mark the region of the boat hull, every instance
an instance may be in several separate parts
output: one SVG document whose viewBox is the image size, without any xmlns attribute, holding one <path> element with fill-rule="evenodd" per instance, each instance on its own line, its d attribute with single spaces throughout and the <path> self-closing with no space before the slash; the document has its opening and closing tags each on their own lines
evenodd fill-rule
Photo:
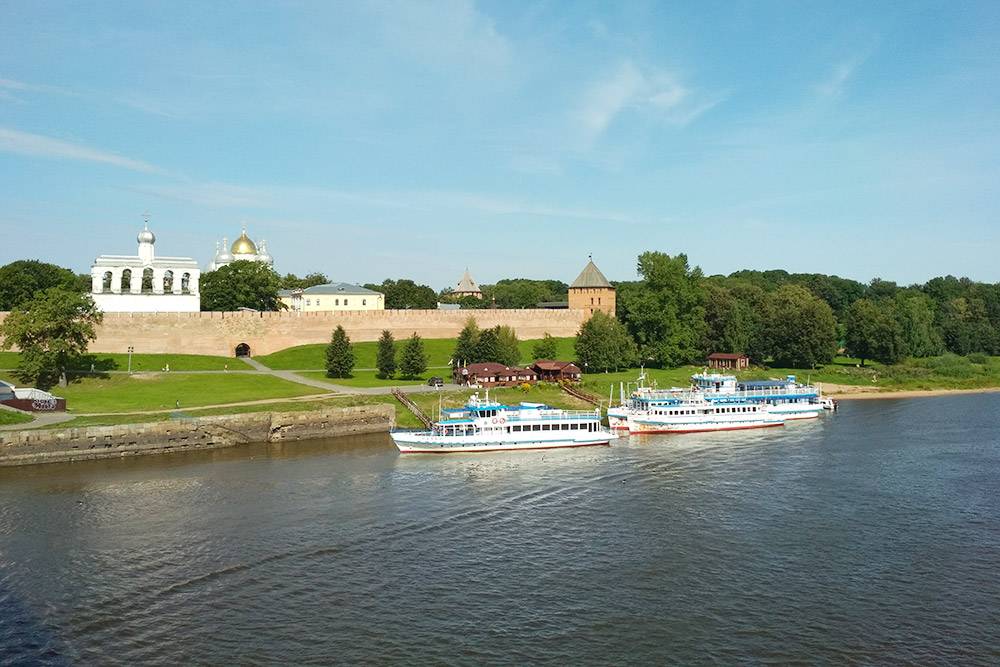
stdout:
<svg viewBox="0 0 1000 667">
<path fill-rule="evenodd" d="M 475 453 L 505 451 L 525 451 L 534 450 L 571 448 L 595 446 L 608 446 L 615 436 L 606 433 L 603 437 L 582 441 L 575 440 L 561 441 L 530 441 L 513 443 L 493 442 L 472 443 L 457 445 L 438 445 L 431 443 L 407 441 L 403 439 L 399 439 L 393 434 L 394 443 L 401 454 L 438 454 Z"/>
<path fill-rule="evenodd" d="M 630 428 L 630 434 L 634 435 L 657 434 L 664 434 L 671 433 L 676 434 L 724 431 L 743 430 L 783 426 L 784 420 L 779 421 L 703 424 L 694 424 L 690 423 L 680 424 L 658 423 L 648 423 L 634 422 Z"/>
</svg>

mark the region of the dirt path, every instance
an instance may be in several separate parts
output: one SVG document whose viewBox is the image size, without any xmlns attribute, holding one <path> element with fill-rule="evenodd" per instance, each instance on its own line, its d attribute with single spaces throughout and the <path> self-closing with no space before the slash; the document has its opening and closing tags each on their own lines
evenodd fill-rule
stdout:
<svg viewBox="0 0 1000 667">
<path fill-rule="evenodd" d="M 824 395 L 839 400 L 895 399 L 943 396 L 957 394 L 991 393 L 1000 392 L 1000 388 L 954 389 L 922 390 L 902 390 L 884 389 L 876 386 L 860 385 L 843 385 L 828 383 L 822 383 L 822 390 Z"/>
</svg>

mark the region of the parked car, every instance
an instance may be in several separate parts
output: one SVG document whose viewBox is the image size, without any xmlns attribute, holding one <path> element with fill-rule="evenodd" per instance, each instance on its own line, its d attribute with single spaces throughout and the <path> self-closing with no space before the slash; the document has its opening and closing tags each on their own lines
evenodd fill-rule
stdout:
<svg viewBox="0 0 1000 667">
<path fill-rule="evenodd" d="M 443 387 L 444 383 L 443 379 L 440 377 L 434 376 L 429 378 L 427 382 L 428 386 L 439 387 Z"/>
</svg>

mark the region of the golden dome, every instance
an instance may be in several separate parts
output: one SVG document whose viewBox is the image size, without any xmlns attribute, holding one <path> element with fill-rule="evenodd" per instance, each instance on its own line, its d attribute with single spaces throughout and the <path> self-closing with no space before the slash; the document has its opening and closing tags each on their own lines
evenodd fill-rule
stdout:
<svg viewBox="0 0 1000 667">
<path fill-rule="evenodd" d="M 234 255 L 256 255 L 258 251 L 256 246 L 252 240 L 246 235 L 246 230 L 244 229 L 241 235 L 233 243 L 231 247 L 231 253 Z"/>
</svg>

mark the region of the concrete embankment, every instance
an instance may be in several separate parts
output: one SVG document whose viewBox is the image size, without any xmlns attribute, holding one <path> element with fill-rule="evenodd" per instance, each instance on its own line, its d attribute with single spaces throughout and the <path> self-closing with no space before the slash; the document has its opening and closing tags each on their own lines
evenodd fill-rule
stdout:
<svg viewBox="0 0 1000 667">
<path fill-rule="evenodd" d="M 0 466 L 7 466 L 106 458 L 230 447 L 257 442 L 274 442 L 317 439 L 346 435 L 389 431 L 394 424 L 394 408 L 390 405 L 368 405 L 303 412 L 270 412 L 223 416 L 211 416 L 155 423 L 24 431 L 0 433 Z"/>
</svg>

